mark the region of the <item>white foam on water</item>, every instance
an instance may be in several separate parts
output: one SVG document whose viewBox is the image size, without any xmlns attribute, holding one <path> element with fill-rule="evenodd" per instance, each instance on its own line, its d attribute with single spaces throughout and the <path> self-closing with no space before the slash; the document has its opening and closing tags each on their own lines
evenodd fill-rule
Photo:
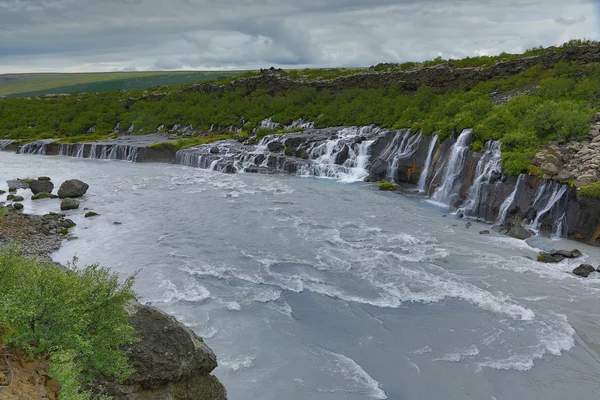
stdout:
<svg viewBox="0 0 600 400">
<path fill-rule="evenodd" d="M 209 298 L 210 298 L 210 291 L 203 286 L 193 281 L 186 281 L 183 289 L 179 288 L 172 282 L 168 280 L 164 280 L 159 287 L 166 289 L 163 297 L 162 302 L 167 303 L 178 301 L 201 302 Z"/>
<path fill-rule="evenodd" d="M 258 359 L 256 355 L 250 354 L 252 355 L 246 355 L 233 358 L 219 357 L 219 364 L 227 369 L 231 372 L 237 372 L 243 369 L 249 369 L 255 365 L 255 360 Z"/>
<path fill-rule="evenodd" d="M 430 346 L 425 346 L 425 347 L 415 350 L 411 351 L 411 354 L 417 355 L 421 355 L 434 352 Z"/>
<path fill-rule="evenodd" d="M 347 384 L 344 387 L 337 390 L 323 390 L 323 392 L 328 392 L 341 391 L 364 395 L 371 399 L 385 400 L 389 398 L 386 393 L 381 387 L 380 383 L 374 379 L 359 365 L 352 359 L 343 355 L 325 350 L 321 350 L 327 358 L 326 364 L 321 368 L 342 374 Z"/>
<path fill-rule="evenodd" d="M 413 368 L 416 372 L 420 374 L 422 373 L 421 370 L 418 365 L 409 358 L 410 357 L 405 356 L 405 358 L 407 361 L 407 362 L 411 368 Z"/>
<path fill-rule="evenodd" d="M 435 361 L 445 361 L 449 362 L 458 363 L 464 359 L 468 357 L 473 357 L 477 356 L 480 352 L 476 345 L 473 345 L 468 348 L 458 349 L 452 352 L 445 354 L 438 358 L 432 359 Z"/>
</svg>

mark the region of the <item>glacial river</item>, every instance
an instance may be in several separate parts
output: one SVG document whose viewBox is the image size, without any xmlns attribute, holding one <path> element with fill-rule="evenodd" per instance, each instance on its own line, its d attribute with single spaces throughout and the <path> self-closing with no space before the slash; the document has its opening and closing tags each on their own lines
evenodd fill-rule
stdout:
<svg viewBox="0 0 600 400">
<path fill-rule="evenodd" d="M 81 264 L 98 263 L 126 275 L 139 271 L 135 287 L 141 301 L 150 303 L 176 316 L 202 336 L 218 356 L 219 366 L 215 374 L 225 384 L 231 400 L 452 399 L 600 399 L 600 273 L 584 280 L 568 273 L 582 261 L 600 264 L 600 249 L 568 241 L 536 238 L 527 243 L 497 234 L 479 235 L 479 231 L 491 227 L 476 222 L 471 226 L 418 197 L 379 192 L 372 183 L 343 184 L 335 180 L 268 175 L 240 174 L 232 175 L 181 166 L 24 155 L 0 153 L 0 188 L 5 189 L 6 178 L 48 176 L 57 184 L 69 178 L 80 178 L 91 186 L 81 205 L 102 215 L 92 219 L 83 219 L 83 209 L 68 213 L 78 226 L 72 231 L 77 238 L 67 242 L 53 257 L 63 263 L 77 255 Z M 555 248 L 582 249 L 585 258 L 553 265 L 539 264 L 535 259 L 539 250 Z M 25 211 L 39 213 L 59 210 L 59 200 L 25 200 Z"/>
</svg>

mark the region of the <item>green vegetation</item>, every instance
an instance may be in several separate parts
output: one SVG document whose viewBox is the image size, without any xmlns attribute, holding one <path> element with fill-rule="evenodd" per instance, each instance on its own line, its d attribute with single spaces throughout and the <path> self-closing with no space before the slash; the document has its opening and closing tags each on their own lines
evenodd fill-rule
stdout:
<svg viewBox="0 0 600 400">
<path fill-rule="evenodd" d="M 15 139 L 32 139 L 62 137 L 64 141 L 88 141 L 105 137 L 111 134 L 115 125 L 120 122 L 122 126 L 134 125 L 136 133 L 152 132 L 162 125 L 169 129 L 176 124 L 189 125 L 206 134 L 172 143 L 156 144 L 154 148 L 166 146 L 176 150 L 221 139 L 244 136 L 230 132 L 230 127 L 242 128 L 246 133 L 256 127 L 262 119 L 269 118 L 286 125 L 299 118 L 314 121 L 316 127 L 377 124 L 385 128 L 404 128 L 421 129 L 425 134 L 438 133 L 441 140 L 469 128 L 473 128 L 473 149 L 482 149 L 485 142 L 491 139 L 502 141 L 503 164 L 507 173 L 516 174 L 530 170 L 531 159 L 538 149 L 549 140 L 566 139 L 582 139 L 589 130 L 589 121 L 600 108 L 600 65 L 591 63 L 562 62 L 549 70 L 538 64 L 515 76 L 482 82 L 470 89 L 456 89 L 441 93 L 423 85 L 414 93 L 406 93 L 400 85 L 393 84 L 384 89 L 348 89 L 338 92 L 308 86 L 294 90 L 271 93 L 263 89 L 248 92 L 242 87 L 225 91 L 171 91 L 160 96 L 143 96 L 142 91 L 74 95 L 60 98 L 12 99 L 0 100 L 0 137 Z M 360 70 L 307 70 L 282 72 L 299 79 L 332 78 Z M 502 55 L 484 59 L 495 61 L 537 55 L 551 50 L 558 51 L 588 42 L 573 41 L 556 48 L 531 50 L 522 55 Z M 266 135 L 283 132 L 267 128 L 259 128 L 253 141 L 258 141 Z M 494 97 L 500 94 L 509 101 L 494 103 Z M 92 125 L 96 127 L 94 135 L 83 135 Z M 209 133 L 214 127 L 223 134 Z M 463 63 L 476 63 L 471 58 Z"/>
<path fill-rule="evenodd" d="M 49 94 L 56 94 L 90 92 L 106 92 L 110 91 L 147 89 L 151 87 L 180 85 L 201 82 L 218 78 L 228 79 L 242 75 L 245 71 L 209 71 L 205 72 L 189 71 L 177 71 L 175 72 L 119 72 L 97 73 L 53 74 L 16 74 L 0 75 L 0 96 L 20 97 L 37 96 Z"/>
<path fill-rule="evenodd" d="M 442 64 L 448 64 L 456 68 L 488 68 L 499 62 L 517 60 L 522 58 L 542 55 L 554 51 L 558 53 L 569 48 L 587 45 L 593 45 L 597 42 L 585 39 L 575 39 L 558 46 L 552 46 L 547 48 L 541 47 L 532 48 L 521 54 L 510 54 L 504 52 L 495 56 L 489 56 L 467 57 L 463 59 L 444 59 L 440 56 L 435 59 L 422 62 L 408 62 L 400 64 L 388 63 L 378 64 L 372 68 L 376 71 L 381 71 L 400 70 L 405 71 L 417 68 L 422 68 L 431 67 Z"/>
<path fill-rule="evenodd" d="M 0 342 L 12 348 L 25 350 L 32 357 L 50 359 L 51 370 L 63 385 L 66 399 L 86 399 L 90 397 L 80 390 L 97 374 L 123 379 L 133 372 L 121 347 L 134 341 L 134 330 L 127 324 L 128 316 L 123 305 L 135 296 L 132 290 L 133 276 L 120 283 L 117 276 L 106 269 L 93 264 L 80 270 L 74 263 L 69 265 L 70 271 L 66 271 L 55 264 L 27 259 L 14 248 L 2 247 L 0 251 Z"/>
<path fill-rule="evenodd" d="M 212 134 L 196 137 L 179 139 L 173 142 L 152 143 L 149 147 L 156 150 L 163 150 L 168 149 L 172 151 L 176 151 L 188 148 L 221 140 L 232 139 L 246 139 L 248 134 L 226 132 L 222 134 Z"/>
<path fill-rule="evenodd" d="M 382 191 L 392 191 L 397 190 L 397 186 L 394 184 L 390 182 L 382 182 L 378 184 L 378 189 Z"/>
<path fill-rule="evenodd" d="M 582 187 L 579 192 L 579 195 L 587 197 L 591 197 L 600 198 L 600 182 L 599 182 Z"/>
</svg>

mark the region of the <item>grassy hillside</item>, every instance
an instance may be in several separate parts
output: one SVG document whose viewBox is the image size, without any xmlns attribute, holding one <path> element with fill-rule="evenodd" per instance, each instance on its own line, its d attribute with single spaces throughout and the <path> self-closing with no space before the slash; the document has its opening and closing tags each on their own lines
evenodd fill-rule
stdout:
<svg viewBox="0 0 600 400">
<path fill-rule="evenodd" d="M 0 75 L 0 96 L 19 97 L 36 96 L 46 94 L 53 94 L 91 92 L 103 92 L 121 90 L 134 90 L 166 85 L 168 86 L 195 83 L 215 79 L 219 77 L 233 77 L 241 75 L 245 71 L 210 71 L 206 72 L 194 71 L 177 71 L 173 72 L 121 72 L 99 73 L 51 74 L 10 74 Z"/>
<path fill-rule="evenodd" d="M 391 82 L 385 87 L 366 87 L 360 83 L 374 76 L 367 73 L 352 86 L 339 90 L 295 83 L 294 89 L 268 88 L 246 88 L 234 85 L 223 91 L 186 90 L 180 92 L 180 87 L 160 88 L 161 95 L 144 97 L 142 91 L 74 95 L 60 98 L 0 99 L 0 138 L 28 139 L 60 137 L 86 141 L 86 136 L 80 137 L 92 126 L 96 127 L 96 136 L 110 134 L 117 123 L 127 127 L 133 125 L 136 133 L 152 132 L 162 125 L 168 128 L 176 124 L 192 125 L 202 141 L 220 139 L 219 135 L 209 131 L 212 125 L 226 135 L 229 126 L 238 127 L 247 133 L 263 119 L 272 117 L 275 122 L 288 123 L 299 118 L 314 121 L 316 127 L 377 124 L 389 128 L 411 128 L 427 134 L 437 133 L 442 139 L 468 128 L 473 128 L 474 148 L 479 149 L 488 139 L 501 140 L 503 147 L 503 165 L 510 175 L 531 170 L 530 163 L 535 152 L 550 139 L 583 139 L 589 130 L 590 120 L 600 109 L 600 64 L 584 58 L 558 62 L 552 68 L 542 63 L 529 63 L 516 75 L 483 80 L 468 88 L 457 86 L 442 93 L 422 84 L 416 91 L 405 91 L 401 82 Z M 363 70 L 334 70 L 279 71 L 284 80 L 286 75 L 308 81 L 350 74 Z M 560 52 L 569 47 L 577 51 L 597 53 L 599 44 L 573 42 L 557 48 L 535 50 L 535 53 Z M 220 83 L 229 82 L 229 78 L 216 81 Z"/>
</svg>

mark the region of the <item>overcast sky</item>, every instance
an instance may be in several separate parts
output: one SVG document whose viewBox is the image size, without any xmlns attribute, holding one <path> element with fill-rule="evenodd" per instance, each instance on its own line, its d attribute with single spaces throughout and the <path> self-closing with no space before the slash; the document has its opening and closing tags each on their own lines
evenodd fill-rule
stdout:
<svg viewBox="0 0 600 400">
<path fill-rule="evenodd" d="M 33 72 L 76 72 L 125 70 L 228 69 L 252 69 L 264 67 L 367 66 L 382 62 L 420 61 L 437 57 L 459 57 L 522 51 L 533 46 L 559 44 L 574 38 L 599 39 L 600 6 L 597 0 L 163 0 L 0 0 L 0 73 Z"/>
</svg>

